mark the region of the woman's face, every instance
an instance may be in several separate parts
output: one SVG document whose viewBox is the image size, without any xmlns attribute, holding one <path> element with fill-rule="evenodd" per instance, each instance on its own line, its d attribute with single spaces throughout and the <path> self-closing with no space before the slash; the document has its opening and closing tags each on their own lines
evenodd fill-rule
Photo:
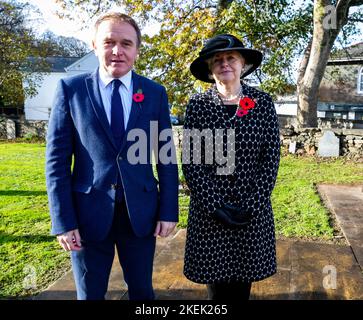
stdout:
<svg viewBox="0 0 363 320">
<path fill-rule="evenodd" d="M 215 81 L 224 84 L 228 84 L 239 83 L 242 70 L 245 64 L 245 60 L 238 51 L 227 51 L 225 52 L 216 53 L 210 60 L 209 63 L 209 67 L 211 71 L 213 77 Z"/>
</svg>

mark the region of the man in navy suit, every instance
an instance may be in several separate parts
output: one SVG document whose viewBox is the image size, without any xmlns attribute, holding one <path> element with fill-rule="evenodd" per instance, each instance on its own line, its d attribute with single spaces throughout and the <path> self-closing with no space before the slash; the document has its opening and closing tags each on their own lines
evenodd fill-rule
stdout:
<svg viewBox="0 0 363 320">
<path fill-rule="evenodd" d="M 166 237 L 172 232 L 178 220 L 178 175 L 172 136 L 167 134 L 168 139 L 155 142 L 163 131 L 167 133 L 171 130 L 167 95 L 164 87 L 144 77 L 137 75 L 132 69 L 138 54 L 141 41 L 141 33 L 135 21 L 129 16 L 119 13 L 109 13 L 96 20 L 93 46 L 99 61 L 99 68 L 92 74 L 83 74 L 59 80 L 48 128 L 46 159 L 46 178 L 52 225 L 52 232 L 64 249 L 71 252 L 72 266 L 77 289 L 77 298 L 92 300 L 105 298 L 116 246 L 130 300 L 153 300 L 152 273 L 156 236 Z M 154 146 L 154 152 L 158 155 L 163 147 L 169 149 L 169 162 L 161 159 L 156 164 L 158 180 L 154 177 L 150 152 L 146 157 L 139 157 Z M 139 134 L 138 150 L 134 153 L 135 133 L 143 132 L 147 142 Z"/>
</svg>

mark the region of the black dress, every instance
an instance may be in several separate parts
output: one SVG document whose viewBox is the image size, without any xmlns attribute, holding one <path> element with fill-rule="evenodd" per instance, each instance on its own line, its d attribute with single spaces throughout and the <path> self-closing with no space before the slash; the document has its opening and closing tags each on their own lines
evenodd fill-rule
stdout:
<svg viewBox="0 0 363 320">
<path fill-rule="evenodd" d="M 255 107 L 242 117 L 236 116 L 236 106 L 223 105 L 215 87 L 191 97 L 190 101 L 187 107 L 184 128 L 199 130 L 210 129 L 215 133 L 217 129 L 233 129 L 235 134 L 235 167 L 233 173 L 222 175 L 216 174 L 217 169 L 222 165 L 215 162 L 211 164 L 193 164 L 193 155 L 190 148 L 190 164 L 183 163 L 182 167 L 191 195 L 186 241 L 184 265 L 184 274 L 191 281 L 207 284 L 236 281 L 252 282 L 264 279 L 276 273 L 276 258 L 274 221 L 270 198 L 276 179 L 279 165 L 280 145 L 278 120 L 273 102 L 269 95 L 246 85 L 242 84 L 242 95 L 256 100 Z M 253 217 L 249 225 L 241 229 L 231 229 L 214 220 L 211 213 L 226 202 L 244 207 L 252 212 Z"/>
</svg>

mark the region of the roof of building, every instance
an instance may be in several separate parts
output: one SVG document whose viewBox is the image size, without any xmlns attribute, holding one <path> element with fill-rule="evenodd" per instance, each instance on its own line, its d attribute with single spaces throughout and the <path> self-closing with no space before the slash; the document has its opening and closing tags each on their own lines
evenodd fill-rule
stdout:
<svg viewBox="0 0 363 320">
<path fill-rule="evenodd" d="M 363 63 L 363 57 L 359 57 L 355 58 L 346 58 L 330 59 L 327 63 L 327 65 L 362 65 Z"/>
<path fill-rule="evenodd" d="M 46 57 L 45 60 L 45 64 L 42 64 L 39 66 L 38 62 L 42 61 L 41 58 L 35 57 L 28 57 L 29 61 L 33 64 L 37 64 L 37 71 L 40 72 L 65 72 L 65 68 L 76 62 L 76 61 L 80 59 L 79 57 Z"/>
<path fill-rule="evenodd" d="M 348 47 L 333 51 L 331 54 L 331 59 L 329 60 L 343 60 L 348 61 L 356 59 L 363 59 L 363 42 L 359 42 Z"/>
<path fill-rule="evenodd" d="M 98 59 L 95 56 L 94 50 L 92 50 L 83 56 L 79 58 L 65 68 L 66 71 L 69 71 L 73 69 L 77 69 L 77 66 L 81 64 L 83 62 L 91 57 L 95 57 L 96 61 Z"/>
</svg>

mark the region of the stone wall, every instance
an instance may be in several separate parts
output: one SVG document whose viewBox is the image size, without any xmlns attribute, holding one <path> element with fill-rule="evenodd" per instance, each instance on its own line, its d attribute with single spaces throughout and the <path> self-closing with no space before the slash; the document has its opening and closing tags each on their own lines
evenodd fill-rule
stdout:
<svg viewBox="0 0 363 320">
<path fill-rule="evenodd" d="M 351 158 L 363 158 L 363 130 L 357 129 L 327 129 L 313 128 L 297 129 L 292 126 L 287 128 L 280 128 L 280 134 L 281 146 L 284 151 L 288 152 L 290 143 L 296 141 L 296 149 L 295 153 L 301 155 L 305 154 L 313 156 L 317 154 L 319 140 L 323 135 L 326 130 L 331 130 L 340 139 L 340 156 L 347 156 Z M 177 148 L 181 148 L 182 144 L 182 126 L 174 126 L 174 140 Z"/>
<path fill-rule="evenodd" d="M 45 139 L 48 125 L 48 121 L 21 121 L 23 122 L 19 122 L 19 136 L 21 137 L 25 137 L 29 135 Z"/>
<path fill-rule="evenodd" d="M 292 127 L 288 128 L 283 128 L 280 130 L 282 147 L 286 150 L 288 150 L 291 142 L 296 142 L 296 154 L 302 154 L 315 155 L 318 149 L 318 144 L 320 139 L 327 130 L 334 132 L 335 136 L 340 140 L 340 155 L 356 158 L 363 158 L 363 130 L 359 129 L 331 129 L 309 128 L 299 129 Z"/>
<path fill-rule="evenodd" d="M 3 118 L 0 117 L 0 139 L 7 139 L 7 130 L 6 123 L 7 119 Z"/>
<path fill-rule="evenodd" d="M 48 121 L 27 121 L 22 118 L 10 119 L 12 118 L 0 118 L 0 139 L 11 139 L 28 137 L 32 137 L 45 138 L 47 129 Z M 8 129 L 14 127 L 16 128 L 13 131 Z"/>
<path fill-rule="evenodd" d="M 317 128 L 312 128 L 298 129 L 293 126 L 280 128 L 280 133 L 281 143 L 283 150 L 288 151 L 290 144 L 291 143 L 296 141 L 296 154 L 300 154 L 315 155 L 317 152 L 319 140 L 322 136 L 325 130 L 331 130 L 340 139 L 340 155 L 356 158 L 363 158 L 363 129 L 343 129 L 331 128 L 327 129 Z M 19 119 L 11 120 L 3 118 L 0 118 L 0 139 L 9 139 L 9 123 L 14 120 L 15 124 L 15 133 L 16 137 L 25 137 L 29 136 L 36 137 L 45 138 L 48 122 L 46 121 L 26 121 Z M 182 144 L 182 126 L 174 126 L 174 140 L 177 148 L 180 149 Z"/>
</svg>

